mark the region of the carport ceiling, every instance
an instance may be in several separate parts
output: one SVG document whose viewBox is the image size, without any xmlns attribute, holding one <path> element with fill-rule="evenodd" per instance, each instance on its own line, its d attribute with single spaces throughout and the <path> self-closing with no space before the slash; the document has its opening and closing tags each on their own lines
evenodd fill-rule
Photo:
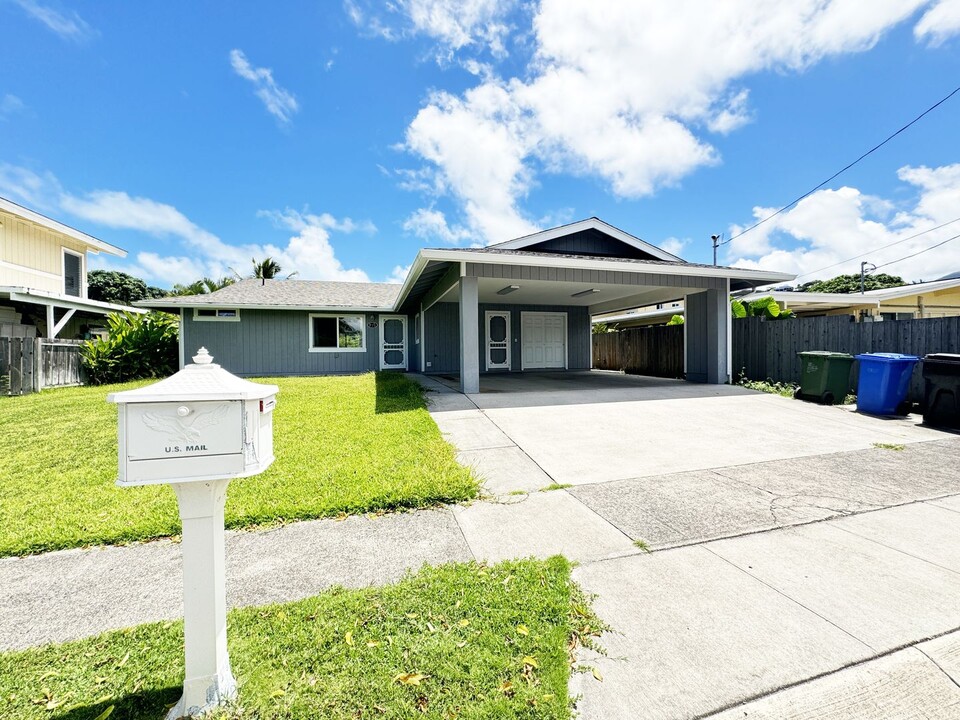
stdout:
<svg viewBox="0 0 960 720">
<path fill-rule="evenodd" d="M 683 292 L 679 288 L 670 286 L 629 286 L 623 285 L 574 283 L 534 280 L 514 280 L 487 278 L 479 278 L 479 303 L 498 304 L 586 306 L 587 307 L 600 306 L 606 308 L 611 305 L 613 310 L 671 301 L 683 297 Z M 445 302 L 458 302 L 458 288 L 455 284 L 439 301 Z M 514 291 L 502 292 L 512 286 L 519 286 Z M 576 298 L 576 293 L 585 293 Z"/>
</svg>

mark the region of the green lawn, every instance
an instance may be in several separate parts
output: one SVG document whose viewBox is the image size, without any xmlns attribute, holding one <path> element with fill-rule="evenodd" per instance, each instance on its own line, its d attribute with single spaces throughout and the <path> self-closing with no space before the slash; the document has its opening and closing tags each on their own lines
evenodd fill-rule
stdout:
<svg viewBox="0 0 960 720">
<path fill-rule="evenodd" d="M 455 461 L 453 448 L 445 441 L 428 413 L 420 386 L 399 374 L 369 374 L 359 376 L 267 379 L 281 388 L 274 420 L 276 462 L 264 475 L 231 482 L 226 508 L 227 527 L 239 528 L 348 513 L 417 507 L 475 497 L 478 487 L 476 479 Z M 51 390 L 33 395 L 0 399 L 0 556 L 26 554 L 56 549 L 148 539 L 180 534 L 180 525 L 173 491 L 167 486 L 119 488 L 114 485 L 117 471 L 116 407 L 104 401 L 108 392 L 140 386 L 142 382 L 122 385 Z"/>
<path fill-rule="evenodd" d="M 360 590 L 333 589 L 316 597 L 293 603 L 232 611 L 228 619 L 231 660 L 239 688 L 237 703 L 221 717 L 265 720 L 329 718 L 497 718 L 565 719 L 572 717 L 567 688 L 572 651 L 599 633 L 601 626 L 570 576 L 570 564 L 559 556 L 546 561 L 524 560 L 489 567 L 474 563 L 427 567 L 392 586 Z M 179 697 L 183 674 L 181 623 L 155 623 L 69 643 L 0 654 L 0 718 L 93 720 L 112 707 L 111 720 L 158 719 Z"/>
</svg>

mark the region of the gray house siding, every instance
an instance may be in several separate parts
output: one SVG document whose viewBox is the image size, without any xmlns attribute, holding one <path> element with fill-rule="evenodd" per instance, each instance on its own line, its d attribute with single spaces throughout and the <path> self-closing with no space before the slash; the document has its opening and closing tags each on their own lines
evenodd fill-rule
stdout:
<svg viewBox="0 0 960 720">
<path fill-rule="evenodd" d="M 573 306 L 499 304 L 480 303 L 478 307 L 479 315 L 479 360 L 481 373 L 485 373 L 486 359 L 486 311 L 506 311 L 510 313 L 511 344 L 511 372 L 521 372 L 521 312 L 565 312 L 567 316 L 567 344 L 568 370 L 583 370 L 591 368 L 591 324 L 588 308 Z M 425 314 L 426 330 L 425 359 L 429 366 L 424 369 L 427 374 L 459 374 L 459 303 L 442 302 L 430 307 Z"/>
<path fill-rule="evenodd" d="M 379 318 L 376 314 L 365 314 L 366 352 L 309 352 L 309 311 L 297 311 L 241 309 L 239 322 L 194 320 L 192 309 L 184 309 L 182 322 L 183 350 L 187 362 L 200 346 L 206 347 L 217 363 L 232 373 L 243 376 L 273 376 L 359 373 L 379 369 L 379 327 L 368 327 Z"/>
<path fill-rule="evenodd" d="M 684 328 L 685 336 L 686 368 L 685 376 L 687 380 L 694 382 L 707 382 L 707 294 L 702 292 L 688 295 L 685 300 L 685 319 Z"/>
</svg>

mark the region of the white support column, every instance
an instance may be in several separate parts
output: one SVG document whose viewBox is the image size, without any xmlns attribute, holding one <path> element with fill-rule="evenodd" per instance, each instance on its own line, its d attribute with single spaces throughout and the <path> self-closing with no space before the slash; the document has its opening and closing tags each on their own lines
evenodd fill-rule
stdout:
<svg viewBox="0 0 960 720">
<path fill-rule="evenodd" d="M 55 318 L 54 307 L 51 305 L 45 305 L 46 313 L 46 336 L 49 340 L 55 338 Z"/>
<path fill-rule="evenodd" d="M 467 394 L 479 393 L 479 339 L 478 278 L 474 277 L 462 276 L 459 280 L 460 344 L 460 391 Z"/>
<path fill-rule="evenodd" d="M 185 675 L 183 696 L 167 715 L 167 720 L 199 714 L 235 695 L 236 684 L 230 668 L 226 637 L 225 557 L 224 534 L 224 507 L 229 479 L 204 482 L 173 483 L 183 527 L 181 547 L 183 562 L 185 655 Z"/>
</svg>

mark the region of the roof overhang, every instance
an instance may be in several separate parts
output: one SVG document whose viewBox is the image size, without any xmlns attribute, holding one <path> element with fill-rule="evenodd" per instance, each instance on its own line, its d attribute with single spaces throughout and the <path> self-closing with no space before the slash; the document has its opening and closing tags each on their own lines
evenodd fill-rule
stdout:
<svg viewBox="0 0 960 720">
<path fill-rule="evenodd" d="M 95 253 L 102 252 L 121 257 L 126 257 L 126 251 L 73 228 L 15 203 L 4 198 L 0 197 L 0 210 L 4 211 L 47 229 L 67 236 L 87 246 L 88 251 Z"/>
<path fill-rule="evenodd" d="M 541 243 L 568 235 L 586 230 L 594 229 L 606 234 L 625 244 L 649 254 L 662 260 L 684 262 L 681 258 L 625 232 L 595 217 L 503 242 L 497 243 L 491 246 L 500 249 L 523 249 Z"/>
<path fill-rule="evenodd" d="M 143 314 L 149 311 L 136 307 L 109 303 L 53 293 L 49 293 L 34 289 L 12 286 L 0 286 L 0 295 L 7 296 L 11 302 L 17 302 L 41 305 L 106 314 L 114 312 L 130 312 L 138 314 Z"/>
<path fill-rule="evenodd" d="M 206 308 L 227 308 L 269 310 L 287 310 L 313 312 L 352 312 L 375 313 L 388 313 L 394 309 L 390 306 L 366 306 L 306 305 L 251 303 L 245 303 L 233 301 L 225 301 L 219 302 L 213 301 L 191 300 L 191 298 L 202 298 L 205 296 L 183 296 L 183 299 L 177 298 L 177 302 L 161 299 L 138 301 L 135 305 L 141 308 L 146 308 L 164 310 L 170 312 L 177 312 L 181 309 Z"/>
</svg>

